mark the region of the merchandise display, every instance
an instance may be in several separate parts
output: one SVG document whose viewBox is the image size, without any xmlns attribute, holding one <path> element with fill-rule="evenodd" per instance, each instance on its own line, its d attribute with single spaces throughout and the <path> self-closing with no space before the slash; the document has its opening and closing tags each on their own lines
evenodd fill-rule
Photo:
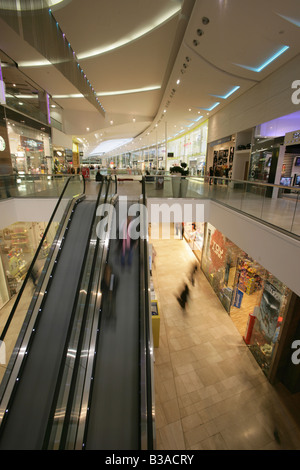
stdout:
<svg viewBox="0 0 300 470">
<path fill-rule="evenodd" d="M 201 261 L 202 250 L 203 246 L 204 234 L 204 223 L 185 223 L 184 226 L 184 236 L 190 247 L 193 251 L 198 260 Z"/>
<path fill-rule="evenodd" d="M 270 373 L 274 352 L 274 348 L 281 330 L 291 292 L 287 287 L 264 268 L 229 240 L 213 226 L 208 223 L 205 226 L 205 233 L 201 266 L 203 271 L 225 309 L 228 313 L 254 357 L 266 375 Z"/>
<path fill-rule="evenodd" d="M 244 259 L 240 259 L 238 265 L 238 288 L 248 295 L 250 295 L 261 288 L 262 284 L 262 280 L 260 276 L 257 271 L 260 268 L 248 259 L 246 258 Z"/>
<path fill-rule="evenodd" d="M 252 353 L 266 375 L 268 375 L 270 368 L 273 355 L 274 347 L 278 339 L 285 315 L 289 297 L 291 292 L 285 285 L 269 274 L 264 282 L 260 304 L 255 310 L 256 319 L 254 325 L 250 341 L 249 348 Z"/>
<path fill-rule="evenodd" d="M 0 262 L 1 266 L 2 280 L 0 304 L 0 309 L 11 298 L 18 293 L 21 287 L 36 251 L 44 234 L 46 223 L 42 222 L 18 222 L 7 227 L 0 231 Z M 41 248 L 39 264 L 42 266 L 49 252 L 51 244 L 46 237 Z M 55 227 L 52 228 L 55 232 Z"/>
</svg>

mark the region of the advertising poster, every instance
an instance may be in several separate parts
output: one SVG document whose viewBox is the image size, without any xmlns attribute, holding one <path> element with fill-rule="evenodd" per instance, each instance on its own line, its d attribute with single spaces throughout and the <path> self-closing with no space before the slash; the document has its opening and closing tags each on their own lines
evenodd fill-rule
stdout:
<svg viewBox="0 0 300 470">
<path fill-rule="evenodd" d="M 265 337 L 266 341 L 271 341 L 274 336 L 277 325 L 278 318 L 282 301 L 282 294 L 273 285 L 266 281 L 263 292 L 259 310 L 259 328 Z"/>
<path fill-rule="evenodd" d="M 237 308 L 240 308 L 241 306 L 242 301 L 243 297 L 243 292 L 241 290 L 237 289 L 236 288 L 235 295 L 233 306 Z"/>
</svg>

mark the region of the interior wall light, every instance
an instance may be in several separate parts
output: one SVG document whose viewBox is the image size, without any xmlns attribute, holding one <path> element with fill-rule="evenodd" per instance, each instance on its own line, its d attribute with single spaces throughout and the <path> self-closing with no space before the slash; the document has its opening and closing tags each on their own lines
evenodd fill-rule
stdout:
<svg viewBox="0 0 300 470">
<path fill-rule="evenodd" d="M 226 100 L 224 99 L 226 99 L 234 93 L 240 88 L 240 86 L 236 86 L 230 90 L 226 95 L 217 95 L 211 94 L 211 96 L 212 96 Z"/>
<path fill-rule="evenodd" d="M 214 104 L 209 108 L 200 108 L 200 107 L 198 108 L 204 110 L 208 111 L 211 111 L 215 108 L 221 103 L 219 102 L 217 102 Z"/>
<path fill-rule="evenodd" d="M 252 67 L 244 65 L 238 64 L 234 64 L 245 69 L 259 73 L 260 72 L 275 60 L 281 55 L 289 49 L 289 46 L 283 46 L 275 53 L 258 67 Z"/>
</svg>

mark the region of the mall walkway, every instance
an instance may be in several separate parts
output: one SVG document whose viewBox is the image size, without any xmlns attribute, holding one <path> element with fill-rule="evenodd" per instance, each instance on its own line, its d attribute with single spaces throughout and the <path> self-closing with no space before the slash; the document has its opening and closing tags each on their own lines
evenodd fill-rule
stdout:
<svg viewBox="0 0 300 470">
<path fill-rule="evenodd" d="M 215 294 L 202 272 L 198 274 L 196 283 L 191 292 L 191 298 L 185 312 L 180 307 L 175 296 L 179 291 L 195 257 L 185 240 L 152 240 L 156 253 L 153 272 L 153 281 L 159 304 L 161 317 L 160 345 L 155 350 L 155 383 L 157 450 L 198 450 L 202 449 L 219 450 L 253 450 L 300 449 L 300 434 L 296 424 L 276 391 L 266 378 L 243 341 L 241 336 Z"/>
</svg>

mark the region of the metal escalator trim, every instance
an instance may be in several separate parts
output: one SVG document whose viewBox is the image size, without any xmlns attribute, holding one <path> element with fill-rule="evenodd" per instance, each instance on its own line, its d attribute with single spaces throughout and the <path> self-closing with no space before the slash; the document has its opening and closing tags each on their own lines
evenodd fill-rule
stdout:
<svg viewBox="0 0 300 470">
<path fill-rule="evenodd" d="M 147 445 L 146 449 L 151 450 L 155 449 L 155 444 L 156 440 L 155 433 L 155 401 L 154 378 L 153 359 L 154 349 L 152 331 L 151 299 L 149 293 L 150 279 L 148 241 L 148 220 L 143 220 L 145 237 L 142 241 L 143 273 L 141 273 L 143 281 L 141 294 L 144 299 L 144 328 L 145 338 L 141 338 L 141 355 L 145 354 L 141 358 L 141 364 L 143 358 L 144 360 L 145 368 L 144 375 L 142 375 L 141 380 L 145 379 L 145 391 L 142 392 L 146 395 L 146 402 L 141 404 L 141 417 L 146 417 L 146 423 L 141 422 L 141 445 L 143 446 Z M 145 178 L 142 179 L 142 202 L 145 208 L 146 206 Z M 146 432 L 146 436 L 142 434 Z"/>
<path fill-rule="evenodd" d="M 100 311 L 102 299 L 102 296 L 98 295 L 94 311 L 93 324 L 91 329 L 92 333 L 90 339 L 90 345 L 88 355 L 88 359 L 83 390 L 79 427 L 77 431 L 76 441 L 74 447 L 75 450 L 80 450 L 84 449 L 86 439 L 88 424 L 89 414 L 92 392 L 92 379 L 96 361 L 95 355 L 96 353 L 99 335 L 99 324 L 101 315 Z M 103 250 L 102 261 L 97 292 L 101 292 L 101 281 L 103 277 L 104 270 L 104 266 L 109 248 L 109 236 L 110 230 L 107 230 L 106 237 L 104 240 L 97 241 L 103 245 Z M 116 194 L 111 198 L 110 202 L 113 206 L 116 201 Z M 111 227 L 112 219 L 112 211 L 109 216 L 108 226 Z"/>
<path fill-rule="evenodd" d="M 61 363 L 54 395 L 51 408 L 50 415 L 48 419 L 48 423 L 46 432 L 44 437 L 43 448 L 46 449 L 49 447 L 50 443 L 51 433 L 53 425 L 55 418 L 55 412 L 57 405 L 58 398 L 61 391 L 61 384 L 66 365 L 67 355 L 69 348 L 69 344 L 74 326 L 74 320 L 76 317 L 78 302 L 80 295 L 87 297 L 87 293 L 81 292 L 82 283 L 85 272 L 87 266 L 88 254 L 91 247 L 92 234 L 94 229 L 96 215 L 97 209 L 102 193 L 104 186 L 104 182 L 102 181 L 98 194 L 97 199 L 95 204 L 95 208 L 87 241 L 85 249 L 84 262 L 83 262 L 79 278 L 73 305 L 73 309 L 71 314 L 71 318 L 67 335 L 65 343 L 64 350 Z M 108 182 L 104 198 L 106 198 L 109 186 L 109 182 Z M 69 397 L 66 399 L 69 400 Z"/>
</svg>

